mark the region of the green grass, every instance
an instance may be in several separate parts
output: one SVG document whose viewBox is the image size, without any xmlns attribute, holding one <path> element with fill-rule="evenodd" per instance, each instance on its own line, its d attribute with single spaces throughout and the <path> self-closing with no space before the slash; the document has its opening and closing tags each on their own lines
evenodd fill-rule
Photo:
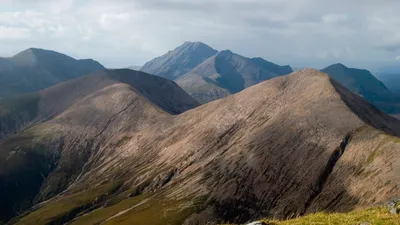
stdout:
<svg viewBox="0 0 400 225">
<path fill-rule="evenodd" d="M 141 225 L 145 224 L 158 225 L 180 225 L 187 218 L 194 213 L 199 211 L 204 208 L 202 207 L 204 203 L 204 198 L 198 198 L 193 200 L 189 199 L 175 200 L 166 200 L 164 196 L 160 195 L 161 196 L 155 196 L 151 198 L 147 201 L 123 214 L 109 220 L 103 224 L 108 225 L 120 224 L 133 225 Z"/>
<path fill-rule="evenodd" d="M 47 224 L 58 221 L 72 212 L 85 208 L 97 199 L 105 195 L 114 191 L 119 187 L 122 183 L 116 182 L 90 189 L 86 191 L 63 196 L 58 199 L 53 200 L 49 202 L 42 207 L 30 213 L 18 221 L 16 224 L 32 225 L 37 224 Z"/>
<path fill-rule="evenodd" d="M 365 222 L 371 225 L 400 225 L 400 215 L 391 215 L 387 208 L 373 208 L 368 210 L 355 211 L 347 213 L 318 213 L 312 214 L 294 219 L 281 221 L 275 220 L 260 220 L 272 225 L 358 225 L 361 223 Z"/>
<path fill-rule="evenodd" d="M 130 208 L 141 203 L 143 201 L 150 197 L 152 195 L 143 194 L 145 195 L 141 195 L 123 200 L 113 205 L 107 207 L 101 208 L 81 217 L 80 216 L 79 218 L 70 224 L 74 225 L 81 225 L 94 224 L 98 224 L 104 221 L 122 211 Z"/>
</svg>

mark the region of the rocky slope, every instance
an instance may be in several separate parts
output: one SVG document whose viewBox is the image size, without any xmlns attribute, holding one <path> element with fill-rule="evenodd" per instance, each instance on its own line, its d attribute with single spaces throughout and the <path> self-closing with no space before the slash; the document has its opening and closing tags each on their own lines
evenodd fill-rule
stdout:
<svg viewBox="0 0 400 225">
<path fill-rule="evenodd" d="M 169 52 L 146 63 L 140 70 L 145 72 L 167 78 L 168 79 L 173 80 L 178 78 L 198 65 L 208 58 L 217 53 L 217 51 L 208 46 L 203 43 L 199 42 L 185 42 L 184 44 Z"/>
<path fill-rule="evenodd" d="M 21 131 L 14 135 L 9 135 L 0 142 L 0 186 L 1 210 L 0 219 L 6 219 L 30 206 L 34 203 L 53 196 L 63 190 L 79 176 L 86 162 L 94 151 L 98 151 L 103 140 L 110 140 L 121 132 L 145 127 L 161 118 L 182 112 L 197 106 L 197 102 L 188 95 L 173 82 L 162 78 L 130 70 L 107 70 L 53 86 L 38 93 L 31 99 L 29 104 L 18 103 L 18 110 L 22 118 L 26 118 L 28 126 L 21 126 L 19 120 L 8 122 L 15 126 L 7 128 Z M 8 117 L 3 117 L 3 122 L 15 118 L 16 113 Z M 6 134 L 5 128 L 1 127 L 2 134 Z M 8 112 L 15 113 L 13 109 L 9 109 Z"/>
<path fill-rule="evenodd" d="M 333 78 L 352 91 L 362 96 L 367 100 L 386 112 L 392 114 L 398 114 L 400 111 L 400 95 L 392 93 L 382 82 L 374 77 L 369 71 L 347 67 L 342 64 L 334 64 L 322 70 L 324 72 L 329 74 Z"/>
<path fill-rule="evenodd" d="M 99 71 L 84 77 L 79 78 L 53 86 L 40 92 L 22 95 L 16 97 L 0 100 L 0 140 L 6 136 L 14 133 L 33 125 L 44 122 L 58 115 L 79 100 L 99 89 L 101 89 L 113 84 L 120 83 L 125 83 L 131 85 L 143 95 L 171 114 L 179 114 L 198 105 L 196 101 L 191 98 L 173 82 L 153 76 L 148 75 L 144 73 L 126 69 L 127 70 L 109 70 Z M 143 75 L 146 79 L 140 80 Z M 164 96 L 159 94 L 164 92 Z"/>
<path fill-rule="evenodd" d="M 200 102 L 205 103 L 236 93 L 246 88 L 272 78 L 279 76 L 286 75 L 292 72 L 291 68 L 288 66 L 281 66 L 268 62 L 261 58 L 250 59 L 231 52 L 232 51 L 227 50 L 219 52 L 217 55 L 211 57 L 180 78 L 176 80 L 179 85 L 192 96 Z"/>
<path fill-rule="evenodd" d="M 23 190 L 24 195 L 18 195 L 21 205 L 29 198 L 40 203 L 25 214 L 12 221 L 18 224 L 143 224 L 205 224 L 211 221 L 240 223 L 264 217 L 285 218 L 321 210 L 344 211 L 359 207 L 364 207 L 399 196 L 400 171 L 400 128 L 399 121 L 385 114 L 319 71 L 306 69 L 256 85 L 236 94 L 176 115 L 172 115 L 127 84 L 118 83 L 96 90 L 76 102 L 50 121 L 5 139 L 0 145 L 0 171 L 1 187 L 2 199 Z M 6 198 L 1 209 L 18 210 L 15 199 Z"/>
<path fill-rule="evenodd" d="M 95 61 L 90 59 L 81 60 L 77 60 L 57 52 L 47 50 L 32 48 L 24 51 L 10 58 L 0 58 L 0 98 L 11 97 L 19 94 L 38 91 L 64 81 L 82 76 L 105 68 L 102 65 Z"/>
</svg>

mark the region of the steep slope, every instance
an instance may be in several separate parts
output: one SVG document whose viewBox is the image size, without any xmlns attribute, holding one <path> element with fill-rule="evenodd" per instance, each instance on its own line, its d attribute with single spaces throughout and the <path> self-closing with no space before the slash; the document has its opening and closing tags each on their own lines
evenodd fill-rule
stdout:
<svg viewBox="0 0 400 225">
<path fill-rule="evenodd" d="M 35 202 L 47 199 L 62 191 L 72 182 L 77 179 L 93 152 L 102 151 L 101 146 L 109 141 L 118 140 L 120 133 L 145 127 L 166 116 L 171 116 L 167 112 L 174 114 L 196 107 L 198 103 L 188 95 L 173 82 L 162 78 L 130 70 L 108 70 L 56 85 L 37 94 L 35 101 L 36 106 L 19 110 L 27 112 L 35 107 L 33 118 L 39 122 L 27 127 L 18 133 L 7 137 L 0 142 L 0 196 L 1 200 L 0 205 L 0 220 L 4 220 L 20 212 L 30 206 Z M 40 122 L 48 120 L 45 124 Z"/>
<path fill-rule="evenodd" d="M 185 42 L 184 44 L 171 51 L 146 63 L 140 70 L 148 73 L 164 77 L 168 79 L 173 80 L 178 78 L 198 65 L 208 58 L 217 53 L 217 51 L 208 46 L 203 43 L 199 42 Z"/>
<path fill-rule="evenodd" d="M 204 103 L 236 93 L 248 87 L 266 80 L 279 76 L 286 75 L 292 72 L 291 68 L 287 66 L 282 67 L 272 63 L 268 62 L 261 58 L 257 58 L 251 59 L 235 54 L 228 50 L 220 52 L 216 55 L 208 59 L 199 65 L 182 77 L 177 79 L 177 83 L 186 91 L 200 102 Z"/>
<path fill-rule="evenodd" d="M 138 90 L 141 94 L 166 111 L 172 114 L 178 114 L 195 107 L 199 104 L 189 96 L 173 82 L 140 72 L 126 69 L 127 70 L 111 70 L 99 71 L 92 74 L 53 86 L 37 93 L 27 94 L 11 98 L 0 100 L 0 140 L 7 135 L 12 134 L 22 129 L 48 120 L 60 114 L 77 101 L 95 91 L 117 83 L 126 83 Z M 140 79 L 144 77 L 147 79 Z"/>
<path fill-rule="evenodd" d="M 95 61 L 90 59 L 82 60 L 77 60 L 65 55 L 52 51 L 32 48 L 24 51 L 10 58 L 4 58 L 0 59 L 0 98 L 9 97 L 24 93 L 34 92 L 64 81 L 82 76 L 96 71 L 105 69 L 102 65 Z"/>
<path fill-rule="evenodd" d="M 140 105 L 133 105 L 125 114 L 126 104 L 116 104 L 116 98 L 111 98 L 118 109 L 112 113 L 110 124 L 98 118 L 114 108 L 82 107 L 95 105 L 101 99 L 105 99 L 106 90 L 88 97 L 46 125 L 50 129 L 46 133 L 59 134 L 64 146 L 57 169 L 45 180 L 39 195 L 39 200 L 47 199 L 49 187 L 56 188 L 64 179 L 59 178 L 69 168 L 80 171 L 78 176 L 66 183 L 67 190 L 50 200 L 37 205 L 24 215 L 13 221 L 18 224 L 57 224 L 69 222 L 73 224 L 205 224 L 210 221 L 242 223 L 251 219 L 266 217 L 284 218 L 320 210 L 345 211 L 358 207 L 365 207 L 399 196 L 400 192 L 396 187 L 400 184 L 400 156 L 399 121 L 385 114 L 326 75 L 316 70 L 306 69 L 253 86 L 239 93 L 196 108 L 175 116 L 154 108 L 142 99 Z M 46 137 L 49 143 L 58 139 L 35 132 L 36 138 L 24 139 L 28 143 Z M 11 146 L 0 146 L 2 154 L 10 158 Z M 107 126 L 106 131 L 96 138 L 104 122 Z M 94 144 L 95 148 L 82 147 L 85 142 Z M 77 121 L 78 115 L 83 115 L 84 121 Z M 78 165 L 70 166 L 75 161 Z"/>
<path fill-rule="evenodd" d="M 347 88 L 356 93 L 364 97 L 368 101 L 372 103 L 386 112 L 391 114 L 395 114 L 400 112 L 400 96 L 394 94 L 380 81 L 373 76 L 369 71 L 365 70 L 358 69 L 352 68 L 348 68 L 342 64 L 334 64 L 320 71 L 322 71 L 329 74 L 332 78 L 338 81 Z"/>
</svg>

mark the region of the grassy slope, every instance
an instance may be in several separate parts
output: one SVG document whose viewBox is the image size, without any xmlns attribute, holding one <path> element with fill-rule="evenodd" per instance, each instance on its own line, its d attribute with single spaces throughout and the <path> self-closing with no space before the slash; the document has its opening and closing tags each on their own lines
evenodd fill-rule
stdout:
<svg viewBox="0 0 400 225">
<path fill-rule="evenodd" d="M 203 209 L 204 198 L 173 200 L 167 200 L 164 193 L 151 193 L 135 195 L 139 187 L 135 187 L 124 191 L 116 191 L 121 188 L 121 183 L 117 182 L 100 186 L 95 188 L 80 191 L 76 193 L 67 195 L 51 200 L 43 206 L 22 217 L 16 224 L 41 224 L 64 223 L 70 221 L 70 225 L 103 224 L 135 224 L 140 225 L 144 224 L 161 225 L 179 225 L 190 215 Z M 99 200 L 103 199 L 100 203 Z"/>
<path fill-rule="evenodd" d="M 30 213 L 24 217 L 19 220 L 16 224 L 22 224 L 27 225 L 32 224 L 43 224 L 56 223 L 66 217 L 71 216 L 75 216 L 71 214 L 79 213 L 79 211 L 84 209 L 103 196 L 113 191 L 121 185 L 117 181 L 116 183 L 112 183 L 93 188 L 87 191 L 71 194 L 58 199 L 53 200 L 36 210 Z"/>
<path fill-rule="evenodd" d="M 347 213 L 318 213 L 312 214 L 294 219 L 286 220 L 282 221 L 272 220 L 261 220 L 270 225 L 357 225 L 365 222 L 372 225 L 400 225 L 400 215 L 393 215 L 389 213 L 387 208 L 379 208 L 366 209 L 368 210 L 355 211 Z"/>
</svg>

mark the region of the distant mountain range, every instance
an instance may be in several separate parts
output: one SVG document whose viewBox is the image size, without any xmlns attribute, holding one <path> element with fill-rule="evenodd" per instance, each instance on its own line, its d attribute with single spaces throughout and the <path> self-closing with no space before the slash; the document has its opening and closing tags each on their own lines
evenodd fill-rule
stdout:
<svg viewBox="0 0 400 225">
<path fill-rule="evenodd" d="M 10 58 L 0 58 L 0 98 L 9 97 L 24 93 L 38 91 L 63 81 L 86 75 L 92 72 L 105 69 L 100 63 L 91 59 L 78 60 L 63 54 L 52 51 L 34 48 L 30 48 Z"/>
<path fill-rule="evenodd" d="M 247 58 L 227 50 L 219 52 L 201 42 L 185 42 L 184 44 L 169 52 L 146 63 L 140 70 L 169 79 L 174 80 L 186 91 L 201 103 L 206 103 L 238 92 L 248 87 L 266 80 L 279 76 L 286 75 L 294 71 L 288 66 L 279 66 L 260 58 Z"/>
<path fill-rule="evenodd" d="M 200 42 L 185 42 L 183 45 L 145 64 L 141 70 L 173 80 L 187 92 L 201 103 L 205 103 L 231 95 L 251 86 L 274 77 L 286 75 L 293 72 L 291 66 L 280 66 L 260 58 L 250 58 L 244 57 L 227 50 L 218 52 L 205 44 Z M 400 114 L 400 95 L 395 93 L 400 86 L 394 79 L 389 89 L 383 83 L 372 75 L 369 71 L 360 69 L 349 68 L 341 64 L 334 64 L 322 70 L 350 90 L 364 97 L 365 99 L 386 112 L 392 114 Z"/>
</svg>

